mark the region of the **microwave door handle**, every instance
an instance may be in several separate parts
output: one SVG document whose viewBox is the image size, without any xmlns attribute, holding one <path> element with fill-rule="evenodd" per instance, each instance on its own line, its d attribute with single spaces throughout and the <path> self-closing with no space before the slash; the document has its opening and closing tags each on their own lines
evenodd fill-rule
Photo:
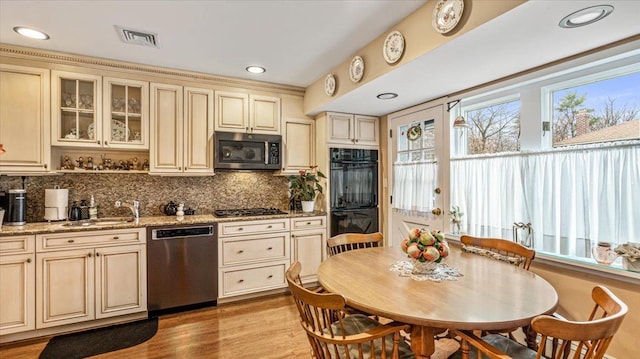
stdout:
<svg viewBox="0 0 640 359">
<path fill-rule="evenodd" d="M 269 164 L 269 158 L 268 145 L 268 141 L 265 141 L 264 144 L 265 148 L 264 155 L 264 164 L 267 165 Z"/>
</svg>

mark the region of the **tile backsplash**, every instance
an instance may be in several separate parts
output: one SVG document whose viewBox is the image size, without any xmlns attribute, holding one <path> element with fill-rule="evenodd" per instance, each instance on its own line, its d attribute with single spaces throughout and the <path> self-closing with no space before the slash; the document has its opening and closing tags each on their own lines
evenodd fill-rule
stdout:
<svg viewBox="0 0 640 359">
<path fill-rule="evenodd" d="M 27 193 L 27 222 L 44 222 L 44 190 L 57 186 L 69 189 L 69 207 L 72 201 L 89 200 L 93 193 L 97 204 L 99 217 L 128 216 L 131 212 L 126 208 L 114 208 L 115 200 L 131 203 L 132 199 L 140 201 L 140 216 L 164 215 L 160 208 L 170 201 L 185 203 L 185 207 L 193 208 L 196 214 L 206 214 L 218 209 L 262 207 L 273 207 L 285 210 L 288 208 L 287 176 L 276 176 L 268 172 L 219 171 L 213 176 L 191 177 L 165 177 L 134 173 L 111 174 L 101 173 L 68 173 L 52 176 L 26 176 L 25 186 Z M 22 188 L 22 177 L 14 177 L 0 176 L 0 190 Z"/>
</svg>

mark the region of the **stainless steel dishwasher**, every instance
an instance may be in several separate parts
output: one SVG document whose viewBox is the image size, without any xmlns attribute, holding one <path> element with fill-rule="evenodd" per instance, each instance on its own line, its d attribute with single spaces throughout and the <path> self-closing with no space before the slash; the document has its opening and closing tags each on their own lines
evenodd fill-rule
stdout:
<svg viewBox="0 0 640 359">
<path fill-rule="evenodd" d="M 155 311 L 187 309 L 181 307 L 200 305 L 217 305 L 217 238 L 215 225 L 180 225 L 176 226 L 147 227 L 147 258 L 148 308 L 150 312 Z"/>
</svg>

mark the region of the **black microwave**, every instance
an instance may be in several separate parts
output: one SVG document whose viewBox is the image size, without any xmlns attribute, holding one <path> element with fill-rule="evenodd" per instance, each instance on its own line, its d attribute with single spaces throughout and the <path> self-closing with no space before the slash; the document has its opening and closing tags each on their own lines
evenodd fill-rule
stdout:
<svg viewBox="0 0 640 359">
<path fill-rule="evenodd" d="M 243 133 L 221 132 L 215 132 L 215 169 L 222 169 L 249 170 L 279 170 L 282 166 L 282 137 L 278 135 L 255 134 Z"/>
</svg>

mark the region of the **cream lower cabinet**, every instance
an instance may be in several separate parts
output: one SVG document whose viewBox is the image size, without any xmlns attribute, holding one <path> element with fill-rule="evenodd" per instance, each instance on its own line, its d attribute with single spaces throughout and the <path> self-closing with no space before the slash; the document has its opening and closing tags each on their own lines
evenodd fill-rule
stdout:
<svg viewBox="0 0 640 359">
<path fill-rule="evenodd" d="M 316 165 L 315 158 L 315 121 L 310 119 L 286 119 L 283 124 L 284 130 L 283 138 L 284 140 L 284 166 L 282 170 L 282 174 L 297 174 L 301 170 L 308 170 L 311 166 Z"/>
<path fill-rule="evenodd" d="M 17 236 L 0 238 L 0 335 L 23 332 L 35 329 L 35 269 L 36 265 L 35 256 L 35 235 Z"/>
<path fill-rule="evenodd" d="M 49 172 L 51 168 L 50 143 L 50 73 L 48 69 L 0 64 L 0 141 L 7 153 L 0 155 L 0 174 L 15 173 L 38 173 Z"/>
<path fill-rule="evenodd" d="M 214 127 L 213 120 L 214 116 L 213 105 L 214 94 L 213 90 L 154 83 L 151 83 L 151 106 L 150 174 L 213 174 L 214 158 L 213 144 Z"/>
<path fill-rule="evenodd" d="M 146 311 L 146 262 L 145 229 L 123 229 L 117 230 L 46 234 L 36 236 L 36 258 L 37 262 L 36 285 L 36 329 L 45 328 Z"/>
<path fill-rule="evenodd" d="M 326 251 L 326 240 L 327 236 L 326 221 L 326 216 L 317 216 L 313 217 L 307 217 L 291 218 L 291 225 L 292 261 L 299 261 L 302 265 L 302 269 L 300 276 L 303 284 L 317 282 L 317 270 L 324 258 Z"/>
<path fill-rule="evenodd" d="M 283 288 L 287 286 L 284 274 L 290 263 L 290 243 L 289 218 L 263 220 L 224 222 L 219 223 L 218 259 L 219 267 L 219 298 L 222 299 L 257 293 L 264 291 Z"/>
</svg>

